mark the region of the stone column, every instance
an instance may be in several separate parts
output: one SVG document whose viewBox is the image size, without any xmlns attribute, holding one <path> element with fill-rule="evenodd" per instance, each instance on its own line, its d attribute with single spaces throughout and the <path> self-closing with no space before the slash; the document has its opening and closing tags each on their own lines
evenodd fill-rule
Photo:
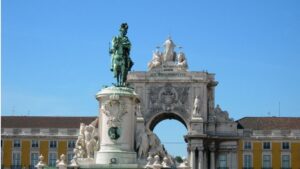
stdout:
<svg viewBox="0 0 300 169">
<path fill-rule="evenodd" d="M 207 162 L 207 151 L 205 151 L 207 150 L 203 151 L 203 169 L 207 169 L 207 165 L 208 167 Z"/>
<path fill-rule="evenodd" d="M 196 157 L 195 154 L 196 156 L 195 151 L 196 149 L 195 148 L 191 148 L 190 153 L 190 167 L 191 165 L 192 169 L 196 169 Z"/>
<path fill-rule="evenodd" d="M 198 151 L 198 169 L 203 169 L 203 160 L 204 162 L 203 157 L 203 151 L 204 150 L 200 149 Z"/>
<path fill-rule="evenodd" d="M 215 169 L 215 163 L 216 165 L 215 158 L 215 144 L 216 143 L 212 142 L 209 149 L 210 151 L 210 169 Z"/>
<path fill-rule="evenodd" d="M 211 151 L 210 154 L 210 169 L 215 169 L 215 155 L 214 151 Z"/>
</svg>

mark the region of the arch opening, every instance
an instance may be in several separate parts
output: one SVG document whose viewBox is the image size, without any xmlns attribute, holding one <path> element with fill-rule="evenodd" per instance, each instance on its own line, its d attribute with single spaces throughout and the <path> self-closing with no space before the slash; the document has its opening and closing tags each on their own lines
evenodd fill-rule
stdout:
<svg viewBox="0 0 300 169">
<path fill-rule="evenodd" d="M 158 123 L 167 119 L 172 120 L 172 119 L 176 120 L 180 122 L 184 125 L 187 130 L 188 128 L 185 121 L 178 115 L 174 113 L 162 113 L 156 116 L 150 121 L 149 128 L 152 132 L 153 130 Z"/>
<path fill-rule="evenodd" d="M 171 156 L 182 159 L 187 157 L 187 144 L 184 139 L 184 137 L 188 132 L 188 127 L 187 127 L 185 122 L 181 117 L 176 114 L 172 113 L 163 113 L 153 118 L 149 125 L 149 129 L 155 133 L 158 137 L 163 145 L 165 149 Z"/>
</svg>

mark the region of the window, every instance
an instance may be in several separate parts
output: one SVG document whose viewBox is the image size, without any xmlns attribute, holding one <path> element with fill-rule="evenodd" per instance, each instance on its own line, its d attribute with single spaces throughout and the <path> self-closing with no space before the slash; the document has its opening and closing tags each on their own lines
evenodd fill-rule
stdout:
<svg viewBox="0 0 300 169">
<path fill-rule="evenodd" d="M 248 142 L 244 142 L 244 149 L 249 149 L 250 151 L 251 147 L 251 142 L 247 141 Z"/>
<path fill-rule="evenodd" d="M 282 149 L 284 150 L 288 150 L 290 146 L 289 147 L 289 142 L 282 142 Z"/>
<path fill-rule="evenodd" d="M 73 158 L 74 154 L 73 152 L 68 152 L 67 158 L 68 162 L 67 160 L 68 164 L 69 164 Z"/>
<path fill-rule="evenodd" d="M 68 148 L 70 149 L 74 149 L 75 147 L 75 141 L 73 140 L 69 140 L 68 143 Z"/>
<path fill-rule="evenodd" d="M 38 140 L 32 140 L 31 144 L 32 142 L 31 147 L 34 148 L 38 148 L 39 147 L 39 143 Z"/>
<path fill-rule="evenodd" d="M 17 166 L 20 166 L 21 164 L 21 156 L 20 152 L 13 152 L 13 161 L 12 165 L 17 168 Z"/>
<path fill-rule="evenodd" d="M 252 166 L 252 156 L 248 154 L 249 155 L 244 155 L 244 168 L 251 168 Z"/>
<path fill-rule="evenodd" d="M 51 167 L 55 167 L 56 166 L 57 154 L 54 152 L 50 152 L 49 155 L 49 166 Z"/>
<path fill-rule="evenodd" d="M 52 141 L 54 140 L 50 141 L 49 145 L 50 143 L 49 147 L 50 146 L 51 149 L 55 149 L 57 146 L 57 141 Z"/>
<path fill-rule="evenodd" d="M 271 168 L 271 155 L 263 155 L 263 168 Z"/>
<path fill-rule="evenodd" d="M 283 169 L 286 168 L 290 168 L 290 155 L 282 155 L 281 162 L 282 167 Z"/>
<path fill-rule="evenodd" d="M 220 154 L 219 157 L 219 168 L 223 168 L 227 167 L 227 163 L 226 154 Z"/>
<path fill-rule="evenodd" d="M 263 149 L 268 150 L 272 149 L 271 148 L 271 143 L 269 142 L 263 142 Z"/>
<path fill-rule="evenodd" d="M 21 147 L 20 140 L 16 139 L 18 140 L 14 140 L 13 144 L 14 148 L 20 148 Z"/>
<path fill-rule="evenodd" d="M 39 158 L 39 154 L 37 152 L 31 153 L 31 164 L 29 165 L 34 166 L 38 163 L 39 159 L 37 158 Z"/>
</svg>

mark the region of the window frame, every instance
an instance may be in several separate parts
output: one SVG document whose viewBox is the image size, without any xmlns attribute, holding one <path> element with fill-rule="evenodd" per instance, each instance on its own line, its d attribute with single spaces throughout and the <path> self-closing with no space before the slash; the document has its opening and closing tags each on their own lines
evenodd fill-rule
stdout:
<svg viewBox="0 0 300 169">
<path fill-rule="evenodd" d="M 76 145 L 76 141 L 74 140 L 68 140 L 68 144 L 67 142 L 68 146 L 68 149 L 73 150 L 74 149 Z M 74 146 L 69 146 L 72 145 Z"/>
<path fill-rule="evenodd" d="M 22 156 L 21 151 L 13 151 L 11 155 L 12 155 L 12 160 L 11 158 L 12 162 L 11 160 L 11 165 L 16 166 L 21 166 L 22 162 L 21 160 L 22 160 L 21 154 Z M 19 154 L 19 164 L 15 164 L 14 162 L 15 162 L 14 158 L 14 154 Z"/>
<path fill-rule="evenodd" d="M 58 142 L 57 140 L 50 140 L 49 143 L 49 149 L 53 150 L 57 149 L 58 145 L 57 146 Z M 50 143 L 54 143 L 55 141 L 55 147 L 50 146 L 53 145 Z"/>
<path fill-rule="evenodd" d="M 281 153 L 281 168 L 291 168 L 292 166 L 291 162 L 292 162 L 291 158 L 291 154 L 289 153 Z M 289 167 L 284 167 L 283 164 L 283 156 L 289 156 Z"/>
<path fill-rule="evenodd" d="M 243 168 L 253 168 L 253 157 L 252 153 L 244 153 L 243 156 Z M 245 161 L 246 163 L 245 159 L 245 156 L 250 156 L 250 166 L 246 166 L 245 163 L 246 165 Z"/>
<path fill-rule="evenodd" d="M 30 164 L 31 166 L 35 166 L 39 161 L 39 152 L 37 151 L 31 151 L 30 154 Z M 32 164 L 32 154 L 37 154 L 37 163 L 36 164 Z"/>
<path fill-rule="evenodd" d="M 272 168 L 272 154 L 270 153 L 263 153 L 262 156 L 262 168 Z M 264 163 L 265 165 L 264 160 L 264 156 L 270 156 L 270 163 L 269 161 L 270 165 L 271 166 L 265 166 Z"/>
<path fill-rule="evenodd" d="M 250 141 L 244 141 L 243 149 L 246 150 L 252 150 L 252 142 Z M 246 146 L 248 142 L 250 146 L 250 148 L 247 148 Z"/>
<path fill-rule="evenodd" d="M 218 156 L 218 167 L 223 168 L 224 167 L 228 167 L 227 153 L 220 153 Z M 221 162 L 220 164 L 221 161 L 221 158 L 219 157 L 224 156 L 225 158 L 225 166 L 221 166 Z"/>
<path fill-rule="evenodd" d="M 34 149 L 38 149 L 40 145 L 40 144 L 39 140 L 34 139 L 32 140 L 31 141 L 31 148 Z M 37 143 L 37 147 L 33 147 L 34 143 L 32 142 L 37 141 L 36 145 Z"/>
<path fill-rule="evenodd" d="M 268 150 L 266 151 L 271 150 L 272 150 L 272 143 L 269 141 L 264 141 L 262 145 L 262 149 L 264 150 Z M 266 149 L 264 145 L 266 144 L 264 143 L 269 143 L 269 149 Z"/>
<path fill-rule="evenodd" d="M 51 167 L 56 167 L 56 162 L 58 158 L 58 153 L 55 151 L 49 151 L 48 156 L 48 166 Z M 55 154 L 55 159 L 51 159 L 51 154 Z M 53 164 L 55 165 L 51 165 L 51 161 L 54 160 L 54 163 Z"/>
<path fill-rule="evenodd" d="M 21 147 L 21 140 L 19 139 L 13 139 L 13 148 L 16 149 L 20 149 Z M 16 145 L 15 141 L 19 141 L 18 145 L 20 146 L 16 146 Z"/>
<path fill-rule="evenodd" d="M 289 141 L 283 141 L 281 144 L 281 150 L 287 151 L 288 150 L 290 150 L 291 146 L 291 145 Z M 286 149 L 284 147 L 284 143 L 288 143 L 288 148 Z"/>
</svg>

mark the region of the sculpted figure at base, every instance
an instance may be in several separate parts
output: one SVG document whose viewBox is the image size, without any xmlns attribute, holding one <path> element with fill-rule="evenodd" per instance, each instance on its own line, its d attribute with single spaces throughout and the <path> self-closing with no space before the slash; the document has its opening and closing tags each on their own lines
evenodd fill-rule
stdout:
<svg viewBox="0 0 300 169">
<path fill-rule="evenodd" d="M 159 51 L 155 51 L 157 52 L 154 52 L 152 56 L 152 60 L 148 63 L 148 69 L 150 69 L 150 70 L 159 66 L 162 64 L 161 53 Z"/>
<path fill-rule="evenodd" d="M 111 71 L 113 71 L 114 75 L 114 76 L 117 80 L 117 82 L 116 86 L 126 86 L 127 77 L 128 71 L 130 71 L 134 63 L 133 62 L 130 57 L 130 54 L 131 44 L 128 37 L 126 36 L 127 34 L 128 27 L 127 23 L 122 23 L 119 30 L 120 31 L 120 35 L 113 38 L 111 43 L 112 45 L 111 50 L 110 48 L 109 52 L 111 56 Z"/>
<path fill-rule="evenodd" d="M 94 150 L 95 151 L 99 149 L 99 145 L 97 145 L 98 139 L 99 141 L 98 135 L 95 128 L 98 121 L 98 118 L 96 118 L 93 122 L 88 125 L 86 125 L 83 123 L 80 124 L 80 126 L 78 138 L 76 142 L 75 147 L 73 151 L 74 153 L 74 158 L 72 159 L 83 158 L 93 158 L 94 154 Z"/>
<path fill-rule="evenodd" d="M 136 147 L 138 151 L 137 150 L 138 156 L 139 159 L 146 158 L 148 155 L 149 145 L 148 136 L 146 132 L 146 130 L 145 130 L 139 134 L 137 138 L 137 143 Z"/>
<path fill-rule="evenodd" d="M 147 165 L 146 163 L 145 168 L 150 169 L 151 169 L 154 162 L 154 160 L 152 156 L 150 154 L 147 158 Z"/>
<path fill-rule="evenodd" d="M 177 65 L 182 69 L 187 69 L 188 67 L 187 61 L 184 53 L 182 52 L 180 52 L 177 57 L 178 61 Z"/>
<path fill-rule="evenodd" d="M 154 162 L 152 166 L 153 166 L 153 169 L 161 169 L 162 167 L 162 166 L 160 162 L 160 157 L 157 155 L 155 155 L 154 158 Z"/>
<path fill-rule="evenodd" d="M 164 166 L 169 166 L 174 167 L 176 166 L 175 159 L 170 155 L 168 153 L 165 149 L 163 144 L 161 144 L 161 142 L 157 135 L 150 130 L 143 126 L 143 127 L 136 135 L 136 149 L 138 157 L 139 160 L 145 162 L 145 168 L 149 168 L 162 167 L 162 164 L 164 164 Z M 158 166 L 158 164 L 159 161 L 164 161 L 161 165 L 160 162 Z M 155 162 L 156 166 L 153 166 Z"/>
<path fill-rule="evenodd" d="M 92 158 L 94 153 L 94 148 L 96 145 L 96 141 L 93 137 L 94 131 L 94 127 L 91 125 L 87 126 L 86 125 L 85 134 L 85 144 L 86 148 L 87 158 Z"/>
</svg>

